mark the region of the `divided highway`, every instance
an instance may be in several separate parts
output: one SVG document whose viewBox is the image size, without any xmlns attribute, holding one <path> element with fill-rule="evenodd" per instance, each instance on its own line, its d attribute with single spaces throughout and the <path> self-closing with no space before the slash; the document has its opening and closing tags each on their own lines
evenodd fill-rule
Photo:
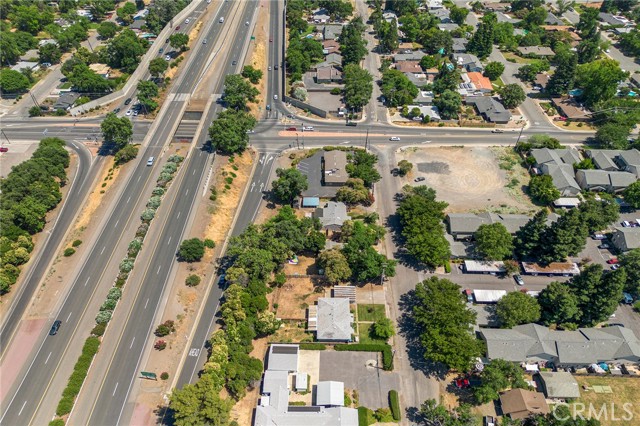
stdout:
<svg viewBox="0 0 640 426">
<path fill-rule="evenodd" d="M 166 144 L 172 139 L 173 131 L 179 122 L 187 100 L 195 85 L 196 79 L 201 73 L 214 43 L 208 44 L 197 44 L 192 51 L 181 79 L 172 89 L 159 117 L 160 124 L 155 131 L 149 145 L 140 152 L 137 165 L 110 213 L 105 225 L 102 229 L 85 263 L 80 269 L 66 298 L 56 317 L 63 322 L 57 336 L 48 336 L 44 329 L 41 338 L 41 344 L 32 359 L 26 363 L 25 368 L 20 374 L 21 382 L 15 383 L 2 404 L 2 415 L 0 423 L 10 425 L 26 425 L 32 423 L 62 363 L 76 362 L 67 358 L 68 345 L 77 331 L 86 309 L 96 290 L 108 266 L 119 260 L 123 253 L 114 253 L 115 248 L 124 236 L 123 231 L 126 225 L 140 213 L 139 205 L 144 192 L 160 162 L 153 167 L 146 167 L 146 159 L 151 156 L 159 158 Z M 211 25 L 205 36 L 211 41 L 216 40 L 222 33 L 223 25 Z M 235 3 L 225 2 L 215 18 L 216 22 L 222 16 L 227 16 Z M 55 401 L 47 400 L 44 410 L 52 415 L 59 395 L 54 395 Z M 92 321 L 94 312 L 90 312 L 88 320 Z M 56 378 L 66 383 L 67 377 Z"/>
</svg>

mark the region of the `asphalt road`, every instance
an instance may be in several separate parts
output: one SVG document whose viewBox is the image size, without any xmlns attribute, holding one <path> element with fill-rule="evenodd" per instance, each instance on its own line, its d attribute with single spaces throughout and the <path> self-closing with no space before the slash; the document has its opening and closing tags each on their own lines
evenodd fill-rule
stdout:
<svg viewBox="0 0 640 426">
<path fill-rule="evenodd" d="M 146 348 L 147 339 L 151 336 L 154 318 L 162 299 L 163 292 L 170 276 L 169 272 L 175 260 L 175 255 L 187 225 L 188 219 L 200 186 L 200 182 L 213 158 L 203 147 L 207 140 L 207 133 L 203 132 L 196 145 L 196 149 L 182 167 L 194 172 L 186 173 L 177 191 L 178 194 L 167 215 L 169 219 L 153 249 L 153 253 L 134 303 L 129 313 L 130 320 L 120 334 L 115 352 L 109 363 L 109 368 L 103 378 L 94 404 L 88 416 L 88 425 L 106 425 L 126 423 L 135 406 L 128 399 L 132 384 L 136 379 L 141 358 Z M 257 1 L 243 2 L 244 10 L 233 40 L 246 40 L 250 33 L 250 27 L 243 25 L 247 21 L 251 21 L 258 5 Z M 237 73 L 241 65 L 242 42 L 237 44 L 228 51 L 227 64 L 222 75 Z M 203 117 L 206 123 L 210 122 L 222 108 L 216 103 L 209 111 L 208 117 Z M 216 93 L 221 93 L 224 79 L 220 77 Z M 233 59 L 238 59 L 238 64 L 232 65 Z"/>
<path fill-rule="evenodd" d="M 158 158 L 167 142 L 171 140 L 173 127 L 181 118 L 180 114 L 186 100 L 177 95 L 174 100 L 166 103 L 163 107 L 167 112 L 154 134 L 152 141 L 139 155 L 139 162 L 126 184 L 126 189 L 114 205 L 108 220 L 99 235 L 85 263 L 76 277 L 69 293 L 56 317 L 64 322 L 56 336 L 47 336 L 48 329 L 42 330 L 42 341 L 31 362 L 26 362 L 25 371 L 21 372 L 22 381 L 15 384 L 2 403 L 2 417 L 0 423 L 11 425 L 30 424 L 55 376 L 56 372 L 63 361 L 71 362 L 65 359 L 69 343 L 76 331 L 96 288 L 113 256 L 120 256 L 113 251 L 123 236 L 123 227 L 139 213 L 135 209 L 146 186 L 151 183 L 150 179 L 159 162 L 153 167 L 146 167 L 146 159 L 151 156 Z M 170 92 L 176 95 L 191 93 L 209 55 L 207 49 L 215 44 L 211 43 L 206 45 L 201 44 L 195 47 L 181 81 Z M 213 26 L 208 38 L 212 40 L 220 34 L 218 26 Z M 220 16 L 224 16 L 233 3 L 225 2 L 220 12 Z M 49 409 L 55 409 L 52 403 Z M 89 317 L 93 319 L 93 311 Z M 59 378 L 66 381 L 67 377 Z"/>
<path fill-rule="evenodd" d="M 0 340 L 2 344 L 0 348 L 0 357 L 4 357 L 6 350 L 10 345 L 21 318 L 41 280 L 45 275 L 51 261 L 58 251 L 58 247 L 65 235 L 68 227 L 79 210 L 81 203 L 85 198 L 99 168 L 99 163 L 92 167 L 91 153 L 84 146 L 70 142 L 68 146 L 75 151 L 78 157 L 78 169 L 70 188 L 66 195 L 53 227 L 45 241 L 43 246 L 39 249 L 38 256 L 34 263 L 29 267 L 21 285 L 15 289 L 17 295 L 13 300 L 11 308 L 5 317 L 0 332 Z"/>
</svg>

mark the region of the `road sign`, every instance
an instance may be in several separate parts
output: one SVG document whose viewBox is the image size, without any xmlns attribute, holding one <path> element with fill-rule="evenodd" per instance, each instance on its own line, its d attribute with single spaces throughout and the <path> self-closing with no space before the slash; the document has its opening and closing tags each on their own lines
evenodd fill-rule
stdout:
<svg viewBox="0 0 640 426">
<path fill-rule="evenodd" d="M 142 378 L 148 379 L 151 380 L 157 380 L 157 378 L 156 374 L 151 372 L 147 372 L 141 371 L 140 373 Z"/>
</svg>

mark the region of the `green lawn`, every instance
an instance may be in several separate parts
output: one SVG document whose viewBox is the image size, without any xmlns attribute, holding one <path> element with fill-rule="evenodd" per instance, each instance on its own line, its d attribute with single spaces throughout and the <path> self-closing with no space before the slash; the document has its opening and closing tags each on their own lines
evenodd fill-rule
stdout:
<svg viewBox="0 0 640 426">
<path fill-rule="evenodd" d="M 374 322 L 378 320 L 386 317 L 385 313 L 385 309 L 384 305 L 380 304 L 359 304 L 357 307 L 358 317 L 358 321 L 369 321 Z"/>
<path fill-rule="evenodd" d="M 371 330 L 374 324 L 368 323 L 359 323 L 359 343 L 366 344 L 372 344 L 387 343 L 386 340 L 376 338 L 372 337 Z"/>
<path fill-rule="evenodd" d="M 536 61 L 536 59 L 528 58 L 524 58 L 517 55 L 511 52 L 503 52 L 503 56 L 508 60 L 510 59 L 514 59 L 516 63 L 526 64 L 530 64 Z"/>
<path fill-rule="evenodd" d="M 72 87 L 72 83 L 68 81 L 59 86 L 59 89 L 70 89 Z"/>
</svg>

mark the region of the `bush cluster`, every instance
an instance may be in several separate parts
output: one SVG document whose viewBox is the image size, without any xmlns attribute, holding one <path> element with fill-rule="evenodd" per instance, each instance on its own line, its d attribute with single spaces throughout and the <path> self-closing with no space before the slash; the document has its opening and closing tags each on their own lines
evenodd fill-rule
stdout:
<svg viewBox="0 0 640 426">
<path fill-rule="evenodd" d="M 74 367 L 74 371 L 71 375 L 67 385 L 63 392 L 63 395 L 57 407 L 56 412 L 56 416 L 63 416 L 69 414 L 82 385 L 92 361 L 100 346 L 100 340 L 96 337 L 89 337 L 86 340 L 79 358 Z"/>
<path fill-rule="evenodd" d="M 300 343 L 299 348 L 302 350 L 326 350 L 326 345 L 319 343 Z"/>
<path fill-rule="evenodd" d="M 400 421 L 401 417 L 401 413 L 400 409 L 398 393 L 396 390 L 390 390 L 389 393 L 389 403 L 393 418 L 396 421 Z"/>
</svg>

